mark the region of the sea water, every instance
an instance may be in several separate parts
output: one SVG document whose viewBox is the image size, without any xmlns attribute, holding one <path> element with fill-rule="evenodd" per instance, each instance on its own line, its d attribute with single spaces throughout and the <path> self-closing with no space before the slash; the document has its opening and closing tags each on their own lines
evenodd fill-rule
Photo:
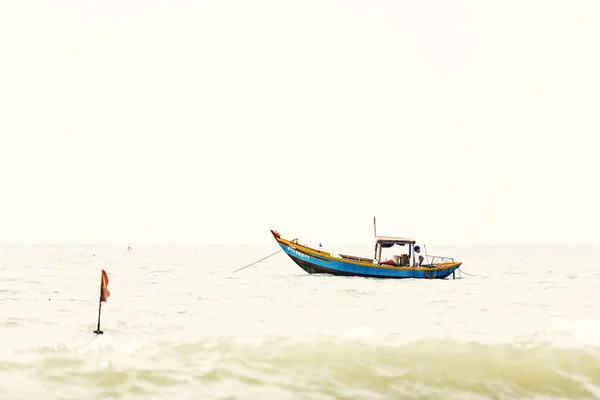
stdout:
<svg viewBox="0 0 600 400">
<path fill-rule="evenodd" d="M 238 273 L 233 271 L 278 250 L 277 244 L 266 246 L 136 246 L 129 252 L 126 246 L 0 246 L 0 399 L 432 399 L 600 399 L 600 248 L 572 247 L 427 247 L 431 253 L 451 256 L 464 263 L 454 280 L 391 280 L 306 274 L 282 252 Z M 101 310 L 101 336 L 92 332 L 97 328 L 100 276 L 102 268 L 108 272 L 110 297 Z M 371 257 L 372 246 L 336 246 L 331 250 Z"/>
</svg>

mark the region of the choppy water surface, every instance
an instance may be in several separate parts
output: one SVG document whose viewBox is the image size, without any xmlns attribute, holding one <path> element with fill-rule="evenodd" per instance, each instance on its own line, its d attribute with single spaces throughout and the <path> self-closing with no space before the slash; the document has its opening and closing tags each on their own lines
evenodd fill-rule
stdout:
<svg viewBox="0 0 600 400">
<path fill-rule="evenodd" d="M 125 246 L 1 246 L 0 256 L 0 399 L 137 399 L 388 399 L 393 398 L 442 399 L 587 399 L 600 398 L 600 248 L 502 248 L 498 247 L 428 248 L 433 253 L 452 256 L 464 262 L 462 270 L 476 276 L 458 275 L 456 280 L 389 280 L 307 275 L 282 253 L 234 274 L 234 270 L 279 249 L 273 246 L 226 247 L 136 246 L 128 253 Z M 102 267 L 109 273 L 111 296 L 102 308 L 102 328 L 106 334 L 95 337 L 100 274 Z M 370 256 L 372 247 L 340 246 L 331 250 Z"/>
</svg>

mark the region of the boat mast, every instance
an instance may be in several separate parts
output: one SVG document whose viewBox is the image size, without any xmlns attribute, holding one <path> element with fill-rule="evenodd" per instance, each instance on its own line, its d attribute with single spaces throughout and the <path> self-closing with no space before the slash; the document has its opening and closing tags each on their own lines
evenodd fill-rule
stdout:
<svg viewBox="0 0 600 400">
<path fill-rule="evenodd" d="M 373 219 L 374 223 L 374 237 L 378 236 L 376 234 L 376 218 L 374 215 Z"/>
<path fill-rule="evenodd" d="M 377 259 L 378 263 L 380 261 L 377 258 L 377 256 L 378 244 L 376 240 L 375 246 L 374 260 L 375 259 Z M 376 239 L 376 218 L 374 215 L 373 219 L 374 225 L 374 238 Z"/>
</svg>

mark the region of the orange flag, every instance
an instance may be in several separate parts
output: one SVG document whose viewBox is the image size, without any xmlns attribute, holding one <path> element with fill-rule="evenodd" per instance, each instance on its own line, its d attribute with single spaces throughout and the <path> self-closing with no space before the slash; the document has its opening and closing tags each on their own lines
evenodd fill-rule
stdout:
<svg viewBox="0 0 600 400">
<path fill-rule="evenodd" d="M 110 296 L 110 292 L 107 287 L 109 281 L 107 273 L 103 270 L 102 269 L 101 284 L 101 292 L 100 301 L 103 302 L 107 302 L 107 298 Z"/>
</svg>

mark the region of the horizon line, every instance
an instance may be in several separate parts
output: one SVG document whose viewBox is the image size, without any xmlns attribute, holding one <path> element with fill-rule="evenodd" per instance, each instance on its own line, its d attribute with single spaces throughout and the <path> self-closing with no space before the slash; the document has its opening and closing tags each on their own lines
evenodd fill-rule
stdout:
<svg viewBox="0 0 600 400">
<path fill-rule="evenodd" d="M 125 247 L 132 246 L 261 246 L 272 245 L 275 243 L 261 242 L 159 242 L 141 242 L 137 243 L 133 242 L 40 242 L 0 242 L 0 246 L 121 246 Z M 558 244 L 554 243 L 466 243 L 459 244 L 455 243 L 438 244 L 433 243 L 419 243 L 422 245 L 436 246 L 493 247 L 547 247 L 551 246 L 590 247 L 600 247 L 600 244 L 583 243 L 574 244 L 562 243 Z M 322 246 L 323 250 L 330 246 L 371 246 L 373 243 L 340 242 L 332 243 Z M 306 243 L 307 247 L 315 247 L 319 245 Z"/>
</svg>

